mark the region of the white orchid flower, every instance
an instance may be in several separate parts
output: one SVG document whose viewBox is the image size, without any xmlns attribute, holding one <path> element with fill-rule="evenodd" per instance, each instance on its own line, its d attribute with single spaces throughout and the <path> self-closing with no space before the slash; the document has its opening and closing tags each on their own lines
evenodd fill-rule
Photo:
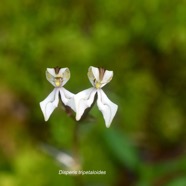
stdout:
<svg viewBox="0 0 186 186">
<path fill-rule="evenodd" d="M 90 65 L 88 72 L 88 77 L 93 87 L 82 91 L 75 95 L 74 98 L 76 114 L 76 120 L 80 120 L 86 108 L 90 107 L 92 104 L 94 100 L 96 94 L 97 92 L 97 105 L 100 111 L 102 112 L 105 122 L 107 128 L 111 126 L 110 125 L 117 111 L 118 107 L 117 105 L 110 101 L 104 92 L 101 88 L 111 81 L 111 80 L 113 76 L 113 71 L 104 70 L 103 68 L 98 68 L 91 66 Z"/>
<path fill-rule="evenodd" d="M 44 116 L 45 121 L 47 121 L 54 110 L 58 105 L 59 101 L 59 98 L 62 98 L 61 99 L 64 104 L 64 105 L 69 106 L 72 110 L 76 110 L 74 108 L 73 100 L 74 94 L 70 92 L 63 87 L 67 82 L 70 78 L 70 72 L 68 68 L 61 68 L 58 67 L 54 68 L 47 68 L 46 73 L 46 77 L 49 82 L 55 87 L 53 91 L 49 94 L 47 98 L 41 102 L 40 101 L 40 106 Z"/>
</svg>

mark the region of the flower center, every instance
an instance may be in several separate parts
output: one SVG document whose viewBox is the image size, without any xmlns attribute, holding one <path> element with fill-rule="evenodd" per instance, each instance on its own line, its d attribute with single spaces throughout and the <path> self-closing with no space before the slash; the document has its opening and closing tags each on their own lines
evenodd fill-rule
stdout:
<svg viewBox="0 0 186 186">
<path fill-rule="evenodd" d="M 62 85 L 63 80 L 62 77 L 55 77 L 54 82 L 56 86 L 57 87 L 61 87 Z"/>
<path fill-rule="evenodd" d="M 102 83 L 98 81 L 95 79 L 94 80 L 94 85 L 96 89 L 102 88 L 101 87 Z"/>
</svg>

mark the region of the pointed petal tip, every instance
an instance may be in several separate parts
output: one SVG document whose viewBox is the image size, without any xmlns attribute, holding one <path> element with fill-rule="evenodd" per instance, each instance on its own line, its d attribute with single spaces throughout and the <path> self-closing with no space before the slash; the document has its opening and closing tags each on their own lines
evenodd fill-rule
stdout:
<svg viewBox="0 0 186 186">
<path fill-rule="evenodd" d="M 49 119 L 49 117 L 44 116 L 44 119 L 46 123 Z"/>
<path fill-rule="evenodd" d="M 79 121 L 80 119 L 80 117 L 78 116 L 76 116 L 76 121 Z"/>
<path fill-rule="evenodd" d="M 103 90 L 100 89 L 98 92 L 98 96 L 97 103 L 99 110 L 102 112 L 106 127 L 109 128 L 117 111 L 118 107 L 116 104 L 109 100 L 107 96 L 106 95 Z"/>
<path fill-rule="evenodd" d="M 84 113 L 80 114 L 79 112 L 76 112 L 76 118 L 75 116 L 76 121 L 79 121 L 81 118 L 83 114 Z"/>
<path fill-rule="evenodd" d="M 58 89 L 54 89 L 41 103 L 40 101 L 40 107 L 44 117 L 44 120 L 47 121 L 50 117 L 55 108 L 58 106 L 59 98 L 59 91 Z"/>
<path fill-rule="evenodd" d="M 47 120 L 48 122 L 49 117 L 48 119 L 44 114 L 42 102 L 39 103 L 39 104 L 43 114 L 44 118 L 45 123 Z"/>
<path fill-rule="evenodd" d="M 107 129 L 108 128 L 109 128 L 111 124 L 111 122 L 106 122 L 105 124 Z"/>
<path fill-rule="evenodd" d="M 112 119 L 111 122 L 107 123 L 106 122 L 106 126 L 108 129 L 111 125 L 113 120 L 116 115 L 118 109 L 118 105 L 114 103 L 115 107 L 115 111 Z"/>
</svg>

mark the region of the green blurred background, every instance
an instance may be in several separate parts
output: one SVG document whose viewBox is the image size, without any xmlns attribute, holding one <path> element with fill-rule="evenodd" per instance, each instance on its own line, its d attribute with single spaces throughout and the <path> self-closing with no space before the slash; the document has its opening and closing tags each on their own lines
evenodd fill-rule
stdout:
<svg viewBox="0 0 186 186">
<path fill-rule="evenodd" d="M 41 143 L 48 144 L 71 154 L 73 143 L 73 132 L 75 123 L 60 107 L 56 109 L 46 124 L 39 106 L 39 102 L 46 98 L 53 88 L 45 78 L 45 71 L 47 67 L 69 67 L 71 74 L 71 79 L 64 87 L 72 92 L 76 93 L 92 86 L 87 77 L 87 70 L 90 65 L 114 71 L 114 79 L 103 89 L 108 97 L 120 107 L 109 129 L 106 128 L 101 114 L 95 105 L 90 113 L 96 118 L 92 121 L 84 122 L 79 128 L 79 147 L 83 170 L 101 170 L 106 171 L 107 175 L 94 175 L 80 176 L 81 185 L 100 186 L 110 185 L 115 186 L 186 186 L 186 126 L 186 91 L 186 1 L 168 0 L 142 0 L 136 1 L 124 0 L 42 0 L 38 1 L 30 0 L 0 0 L 0 7 L 0 154 L 0 186 L 51 186 L 66 185 L 73 186 L 77 185 L 77 177 L 72 176 L 58 175 L 58 170 L 65 169 L 39 147 Z"/>
</svg>

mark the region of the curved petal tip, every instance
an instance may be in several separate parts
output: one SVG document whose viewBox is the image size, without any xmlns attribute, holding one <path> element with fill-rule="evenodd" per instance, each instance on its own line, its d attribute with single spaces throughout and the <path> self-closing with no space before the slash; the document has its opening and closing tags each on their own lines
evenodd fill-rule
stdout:
<svg viewBox="0 0 186 186">
<path fill-rule="evenodd" d="M 97 104 L 99 109 L 102 113 L 105 121 L 106 127 L 109 128 L 116 113 L 118 108 L 118 105 L 117 105 L 109 100 L 105 93 L 101 89 L 97 91 L 98 93 L 98 97 Z"/>
</svg>

